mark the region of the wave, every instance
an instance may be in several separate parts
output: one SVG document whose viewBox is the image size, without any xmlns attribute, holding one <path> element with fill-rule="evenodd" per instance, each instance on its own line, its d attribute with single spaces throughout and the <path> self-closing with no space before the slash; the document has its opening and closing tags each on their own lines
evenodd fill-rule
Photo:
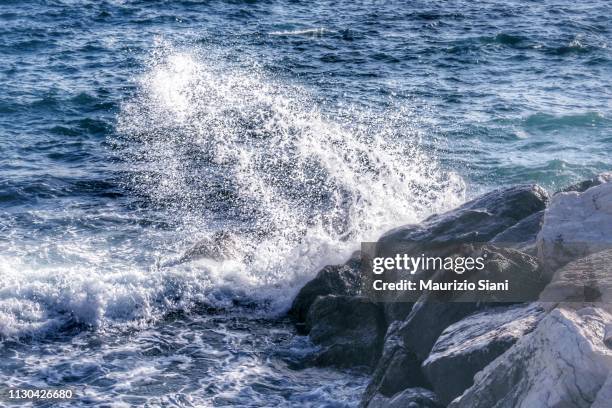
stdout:
<svg viewBox="0 0 612 408">
<path fill-rule="evenodd" d="M 166 46 L 152 57 L 148 70 L 138 81 L 138 92 L 123 104 L 117 119 L 117 134 L 110 141 L 125 177 L 125 185 L 139 204 L 134 208 L 105 208 L 106 213 L 95 213 L 85 206 L 77 216 L 67 207 L 65 218 L 82 220 L 78 231 L 69 230 L 62 236 L 11 249 L 1 259 L 0 306 L 1 335 L 13 336 L 59 330 L 79 324 L 100 328 L 118 324 L 143 325 L 173 310 L 188 309 L 197 303 L 223 308 L 256 304 L 258 312 L 275 315 L 286 309 L 299 288 L 323 265 L 343 261 L 364 241 L 375 240 L 385 230 L 451 207 L 464 200 L 464 183 L 458 175 L 441 170 L 433 156 L 420 149 L 422 136 L 416 113 L 399 104 L 382 113 L 349 106 L 323 111 L 326 105 L 301 87 L 272 78 L 256 66 L 233 63 L 209 50 L 178 51 Z"/>
<path fill-rule="evenodd" d="M 307 275 L 323 263 L 343 260 L 359 241 L 376 239 L 381 232 L 401 222 L 413 222 L 429 213 L 454 204 L 461 199 L 464 185 L 458 176 L 445 173 L 419 147 L 419 134 L 413 114 L 403 108 L 379 115 L 352 107 L 343 109 L 330 117 L 322 112 L 316 100 L 302 88 L 274 80 L 255 67 L 242 68 L 219 64 L 223 56 L 208 57 L 192 52 L 170 52 L 141 80 L 142 93 L 124 107 L 119 123 L 126 162 L 134 161 L 140 170 L 132 174 L 132 181 L 141 193 L 158 204 L 172 208 L 191 232 L 196 234 L 221 228 L 233 229 L 250 275 L 265 284 L 285 282 Z M 211 228 L 211 213 L 224 221 Z"/>
</svg>

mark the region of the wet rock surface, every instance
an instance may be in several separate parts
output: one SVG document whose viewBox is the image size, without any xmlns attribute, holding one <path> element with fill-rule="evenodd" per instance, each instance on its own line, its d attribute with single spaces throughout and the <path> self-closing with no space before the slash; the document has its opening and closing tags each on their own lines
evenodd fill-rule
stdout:
<svg viewBox="0 0 612 408">
<path fill-rule="evenodd" d="M 605 408 L 609 407 L 612 400 L 612 373 L 609 373 L 606 382 L 602 386 L 599 392 L 598 392 L 595 400 L 591 406 L 591 408 Z"/>
<path fill-rule="evenodd" d="M 415 354 L 409 351 L 404 347 L 403 342 L 398 332 L 400 322 L 395 322 L 389 327 L 384 340 L 384 348 L 371 380 L 364 393 L 361 404 L 362 408 L 368 406 L 373 398 L 377 395 L 385 397 L 390 397 L 407 388 L 416 387 L 428 387 L 429 385 L 426 380 L 420 369 L 420 363 Z"/>
<path fill-rule="evenodd" d="M 389 398 L 382 395 L 376 395 L 366 408 L 441 408 L 445 405 L 441 404 L 435 394 L 429 390 L 422 388 L 409 388 Z"/>
<path fill-rule="evenodd" d="M 543 224 L 544 216 L 544 210 L 535 213 L 527 217 L 505 230 L 495 236 L 490 242 L 495 245 L 520 250 L 531 255 L 537 255 L 537 249 L 536 244 L 537 236 Z"/>
<path fill-rule="evenodd" d="M 548 193 L 539 185 L 522 185 L 493 191 L 464 204 L 456 209 L 445 213 L 432 216 L 417 225 L 408 225 L 389 231 L 380 238 L 376 244 L 373 256 L 393 256 L 399 253 L 425 255 L 446 256 L 458 251 L 464 243 L 485 243 L 525 218 L 541 211 L 545 208 L 549 199 Z M 403 306 L 385 306 L 386 318 L 388 322 L 406 317 L 412 308 L 412 304 L 408 303 Z M 417 277 L 424 277 L 424 272 L 412 275 L 399 271 L 385 271 L 385 281 L 397 281 L 401 279 L 413 280 Z M 386 302 L 396 302 L 400 301 L 395 294 L 384 294 L 387 298 L 382 300 Z"/>
<path fill-rule="evenodd" d="M 475 250 L 468 245 L 465 253 L 474 256 L 487 253 L 486 269 L 462 275 L 465 280 L 474 282 L 480 279 L 489 279 L 493 281 L 502 281 L 507 278 L 510 282 L 508 291 L 484 293 L 479 292 L 475 294 L 469 291 L 433 292 L 424 293 L 400 326 L 399 333 L 403 340 L 405 348 L 412 352 L 422 361 L 427 358 L 436 340 L 447 327 L 477 311 L 508 302 L 531 301 L 537 300 L 539 294 L 546 284 L 542 276 L 536 259 L 518 251 L 490 246 L 479 247 Z M 455 280 L 457 275 L 451 271 L 441 271 L 433 278 L 439 282 Z"/>
<path fill-rule="evenodd" d="M 333 295 L 358 295 L 361 283 L 360 260 L 358 251 L 344 265 L 329 265 L 320 270 L 314 279 L 308 282 L 299 292 L 292 304 L 289 314 L 295 318 L 300 324 L 305 322 L 310 308 L 318 296 Z"/>
<path fill-rule="evenodd" d="M 417 225 L 408 225 L 389 231 L 380 238 L 377 244 L 377 255 L 382 256 L 389 254 L 410 251 L 418 253 L 422 248 L 426 249 L 431 244 L 457 243 L 470 242 L 487 242 L 503 231 L 514 225 L 521 220 L 544 209 L 549 199 L 548 193 L 542 187 L 535 185 L 524 185 L 493 191 L 464 204 L 456 209 L 446 213 L 432 216 Z"/>
<path fill-rule="evenodd" d="M 371 368 L 376 364 L 382 348 L 385 327 L 382 310 L 380 306 L 371 302 L 367 298 L 344 296 L 329 295 L 316 298 L 308 313 L 307 324 L 310 328 L 310 338 L 313 343 L 320 346 L 321 350 L 314 356 L 314 364 L 322 366 L 349 367 L 362 367 Z"/>
</svg>

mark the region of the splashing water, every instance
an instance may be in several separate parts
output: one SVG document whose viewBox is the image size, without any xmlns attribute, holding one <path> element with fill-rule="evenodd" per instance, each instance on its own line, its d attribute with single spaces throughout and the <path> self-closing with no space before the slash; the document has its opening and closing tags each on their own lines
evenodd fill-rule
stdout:
<svg viewBox="0 0 612 408">
<path fill-rule="evenodd" d="M 300 363 L 312 346 L 286 321 L 275 317 L 323 263 L 340 262 L 364 240 L 375 240 L 385 229 L 416 220 L 462 201 L 462 181 L 442 169 L 451 168 L 467 179 L 470 195 L 504 185 L 535 182 L 553 190 L 610 169 L 610 104 L 609 2 L 595 1 L 583 7 L 565 1 L 519 9 L 511 2 L 430 2 L 398 8 L 395 2 L 377 4 L 348 2 L 147 2 L 89 2 L 83 7 L 62 8 L 59 1 L 9 2 L 0 14 L 3 49 L 0 147 L 0 385 L 23 388 L 74 388 L 77 398 L 62 405 L 115 406 L 356 406 L 369 379 L 334 370 L 302 369 Z"/>
<path fill-rule="evenodd" d="M 317 101 L 303 88 L 270 78 L 255 64 L 240 67 L 223 56 L 195 51 L 181 52 L 164 46 L 152 58 L 151 67 L 138 81 L 139 93 L 124 103 L 118 117 L 117 133 L 111 140 L 129 191 L 137 196 L 140 205 L 123 208 L 121 203 L 94 211 L 87 203 L 48 211 L 31 211 L 32 223 L 49 226 L 62 232 L 43 234 L 28 241 L 14 239 L 3 249 L 0 295 L 0 334 L 7 336 L 52 332 L 76 325 L 99 327 L 128 324 L 147 325 L 173 310 L 186 310 L 196 303 L 229 308 L 238 301 L 257 302 L 259 312 L 276 314 L 286 309 L 298 289 L 325 264 L 343 262 L 364 240 L 375 240 L 385 230 L 458 204 L 463 198 L 463 182 L 457 175 L 443 172 L 419 146 L 422 137 L 415 114 L 405 107 L 394 106 L 381 114 L 352 106 L 331 107 L 333 114 L 325 113 L 326 101 Z"/>
<path fill-rule="evenodd" d="M 239 250 L 232 262 L 241 267 L 240 275 L 265 299 L 280 288 L 291 296 L 283 296 L 279 306 L 285 307 L 296 287 L 326 263 L 343 261 L 364 240 L 374 240 L 385 230 L 403 223 L 414 222 L 426 215 L 458 204 L 463 198 L 464 185 L 458 176 L 444 172 L 419 148 L 421 136 L 414 113 L 401 106 L 379 114 L 350 107 L 338 108 L 334 115 L 324 114 L 320 106 L 304 89 L 273 80 L 254 64 L 245 69 L 221 63 L 222 55 L 208 58 L 198 53 L 171 50 L 156 60 L 153 68 L 141 81 L 142 93 L 124 106 L 119 123 L 124 148 L 122 155 L 136 170 L 131 174 L 132 186 L 155 204 L 170 208 L 190 237 L 204 237 L 218 230 L 231 231 L 237 238 Z"/>
</svg>

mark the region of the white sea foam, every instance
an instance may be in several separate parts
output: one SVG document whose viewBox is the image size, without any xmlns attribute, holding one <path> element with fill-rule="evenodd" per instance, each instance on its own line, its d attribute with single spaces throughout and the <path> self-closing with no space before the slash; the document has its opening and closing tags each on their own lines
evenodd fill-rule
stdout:
<svg viewBox="0 0 612 408">
<path fill-rule="evenodd" d="M 420 149 L 420 133 L 415 113 L 400 105 L 380 115 L 350 107 L 337 110 L 333 116 L 324 113 L 317 102 L 304 89 L 270 78 L 255 66 L 243 68 L 218 63 L 224 58 L 200 53 L 170 51 L 159 59 L 141 82 L 142 93 L 124 106 L 119 130 L 128 137 L 130 158 L 136 157 L 147 173 L 145 181 L 137 174 L 138 185 L 153 201 L 172 207 L 192 234 L 204 234 L 212 222 L 205 216 L 212 210 L 218 212 L 231 201 L 225 215 L 238 214 L 246 226 L 238 233 L 243 254 L 243 270 L 235 275 L 256 286 L 258 291 L 267 295 L 270 287 L 282 287 L 285 294 L 287 285 L 304 280 L 324 263 L 341 261 L 364 240 L 375 240 L 382 231 L 402 223 L 413 222 L 430 213 L 455 205 L 462 199 L 463 184 L 457 175 L 440 170 L 434 159 Z M 228 191 L 229 200 L 213 191 L 197 191 L 198 187 Z"/>
<path fill-rule="evenodd" d="M 331 31 L 327 29 L 323 28 L 312 28 L 308 29 L 295 30 L 275 31 L 268 33 L 273 36 L 321 36 Z"/>
<path fill-rule="evenodd" d="M 97 326 L 146 323 L 171 309 L 187 308 L 195 302 L 231 307 L 236 299 L 263 302 L 268 312 L 276 313 L 286 309 L 297 290 L 325 264 L 344 261 L 364 241 L 374 240 L 388 228 L 416 221 L 429 214 L 457 205 L 463 198 L 464 184 L 458 176 L 440 169 L 435 159 L 420 148 L 422 136 L 417 113 L 395 103 L 387 112 L 371 112 L 351 106 L 323 110 L 321 102 L 300 87 L 270 77 L 254 64 L 221 63 L 226 57 L 201 51 L 178 51 L 162 46 L 160 53 L 153 56 L 149 70 L 139 79 L 139 93 L 125 103 L 118 117 L 118 136 L 114 141 L 128 173 L 128 185 L 145 199 L 156 214 L 161 211 L 170 228 L 151 228 L 142 223 L 115 226 L 96 235 L 80 230 L 68 231 L 59 243 L 55 235 L 29 245 L 15 240 L 0 261 L 0 334 L 9 336 L 56 329 L 68 321 Z M 224 259 L 197 259 L 179 262 L 181 251 L 221 230 L 230 232 L 237 242 L 237 252 Z M 94 219 L 142 217 L 143 222 L 149 217 L 117 208 L 115 213 Z M 67 208 L 65 218 L 92 217 L 72 214 Z"/>
</svg>

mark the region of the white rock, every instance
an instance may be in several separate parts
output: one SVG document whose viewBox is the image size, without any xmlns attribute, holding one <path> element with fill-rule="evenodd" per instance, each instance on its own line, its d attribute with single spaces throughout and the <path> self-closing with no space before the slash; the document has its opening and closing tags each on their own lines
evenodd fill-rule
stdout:
<svg viewBox="0 0 612 408">
<path fill-rule="evenodd" d="M 555 270 L 571 261 L 608 248 L 612 248 L 612 183 L 608 182 L 590 188 L 582 193 L 572 192 L 555 194 L 545 212 L 543 227 L 538 235 L 537 242 L 538 256 L 548 273 L 552 275 Z"/>
<path fill-rule="evenodd" d="M 544 310 L 538 303 L 529 305 L 517 305 L 493 308 L 472 315 L 448 327 L 437 340 L 428 358 L 423 364 L 423 371 L 432 385 L 434 390 L 442 402 L 447 404 L 473 384 L 473 376 L 506 351 L 520 338 L 527 333 L 533 330 L 544 315 Z"/>
<path fill-rule="evenodd" d="M 603 339 L 606 325 L 612 323 L 612 315 L 602 309 L 591 307 L 586 307 L 577 311 L 568 309 L 555 309 L 544 318 L 533 332 L 524 336 L 512 347 L 475 376 L 475 384 L 451 403 L 449 407 L 491 408 L 514 407 L 521 408 L 544 407 L 590 407 L 597 399 L 601 399 L 608 395 L 609 377 L 612 367 L 612 350 L 605 346 Z"/>
</svg>

